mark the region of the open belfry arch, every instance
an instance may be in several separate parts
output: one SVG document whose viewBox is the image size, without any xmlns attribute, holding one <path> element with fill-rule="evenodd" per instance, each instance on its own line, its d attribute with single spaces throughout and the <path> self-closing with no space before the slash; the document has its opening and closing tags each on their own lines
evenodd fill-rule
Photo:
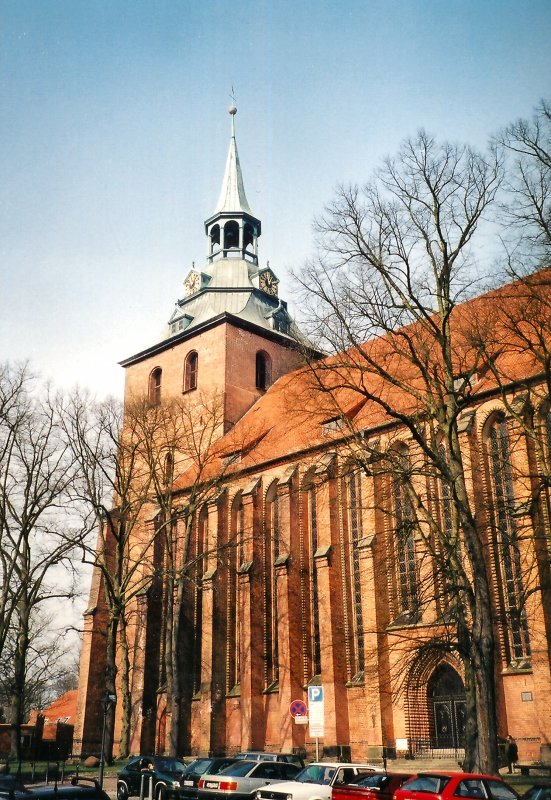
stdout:
<svg viewBox="0 0 551 800">
<path fill-rule="evenodd" d="M 307 701 L 309 685 L 325 687 L 324 755 L 359 760 L 396 755 L 461 755 L 465 708 L 465 676 L 460 658 L 438 645 L 447 625 L 446 582 L 411 522 L 413 508 L 399 477 L 379 468 L 386 451 L 401 463 L 419 457 L 412 440 L 365 400 L 340 398 L 338 415 L 328 399 L 316 395 L 276 274 L 259 260 L 260 219 L 254 215 L 246 196 L 235 131 L 236 108 L 232 106 L 229 149 L 219 199 L 205 225 L 206 257 L 185 274 L 183 297 L 177 300 L 162 340 L 124 360 L 126 410 L 142 400 L 151 419 L 177 404 L 192 427 L 158 458 L 162 479 L 142 513 L 135 533 L 149 544 L 143 562 L 143 585 L 129 607 L 130 752 L 173 752 L 178 755 L 234 753 L 246 748 L 316 752 L 307 725 L 296 724 L 288 711 L 294 700 Z M 496 676 L 499 731 L 514 733 L 523 757 L 539 758 L 541 745 L 550 744 L 551 692 L 551 594 L 547 588 L 551 561 L 548 490 L 539 494 L 541 530 L 536 548 L 526 516 L 520 549 L 515 539 L 521 515 L 510 508 L 527 508 L 526 482 L 516 483 L 516 474 L 538 475 L 538 458 L 491 386 L 463 413 L 459 426 L 460 443 L 478 480 L 468 479 L 476 512 L 487 526 L 487 551 L 497 631 Z M 105 680 L 106 590 L 98 570 L 94 575 L 85 622 L 75 737 L 83 753 L 99 753 Z M 529 596 L 521 616 L 512 615 L 524 587 L 517 571 L 519 551 L 524 565 L 532 561 L 540 583 Z M 209 440 L 209 460 L 198 482 L 191 458 L 181 453 L 200 436 Z M 442 488 L 425 479 L 435 518 L 446 527 L 450 501 Z M 354 426 L 374 461 L 358 461 L 346 434 Z M 170 636 L 172 628 L 180 679 L 177 699 L 171 698 Z M 548 398 L 543 398 L 541 432 L 544 448 L 551 442 Z M 122 710 L 116 701 L 115 754 L 121 737 Z M 478 301 L 498 308 L 500 289 Z"/>
</svg>

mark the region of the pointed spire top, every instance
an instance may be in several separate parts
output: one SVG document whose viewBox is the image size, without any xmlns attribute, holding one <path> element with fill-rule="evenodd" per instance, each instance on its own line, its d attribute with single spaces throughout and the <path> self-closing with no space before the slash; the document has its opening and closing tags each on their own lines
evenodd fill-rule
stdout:
<svg viewBox="0 0 551 800">
<path fill-rule="evenodd" d="M 245 193 L 242 174 L 237 149 L 235 133 L 235 116 L 238 111 L 234 104 L 228 109 L 231 116 L 231 137 L 224 177 L 220 194 L 214 214 L 225 212 L 233 213 L 242 212 L 252 215 Z"/>
</svg>

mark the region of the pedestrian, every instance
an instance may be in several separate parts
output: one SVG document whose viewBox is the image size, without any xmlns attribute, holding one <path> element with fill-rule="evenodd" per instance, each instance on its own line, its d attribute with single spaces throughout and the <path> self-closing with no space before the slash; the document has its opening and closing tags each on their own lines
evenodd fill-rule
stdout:
<svg viewBox="0 0 551 800">
<path fill-rule="evenodd" d="M 511 735 L 507 735 L 507 749 L 506 751 L 507 755 L 508 773 L 513 773 L 514 766 L 518 761 L 518 747 L 514 739 Z"/>
</svg>

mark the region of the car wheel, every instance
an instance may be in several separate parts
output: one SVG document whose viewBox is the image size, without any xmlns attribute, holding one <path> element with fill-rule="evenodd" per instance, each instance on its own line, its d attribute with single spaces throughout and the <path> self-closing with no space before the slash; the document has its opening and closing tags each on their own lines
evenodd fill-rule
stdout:
<svg viewBox="0 0 551 800">
<path fill-rule="evenodd" d="M 128 800 L 129 794 L 127 785 L 123 782 L 117 783 L 117 788 L 116 792 L 117 800 Z"/>
<path fill-rule="evenodd" d="M 156 800 L 165 800 L 166 794 L 166 786 L 163 784 L 158 784 L 156 787 L 155 792 L 155 796 Z"/>
</svg>

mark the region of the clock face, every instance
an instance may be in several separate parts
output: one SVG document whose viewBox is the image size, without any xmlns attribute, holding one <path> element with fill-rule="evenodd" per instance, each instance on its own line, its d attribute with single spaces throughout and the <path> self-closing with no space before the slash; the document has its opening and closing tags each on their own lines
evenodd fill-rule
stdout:
<svg viewBox="0 0 551 800">
<path fill-rule="evenodd" d="M 277 295 L 278 287 L 278 281 L 270 270 L 268 270 L 261 273 L 259 277 L 259 286 L 261 290 L 273 296 Z"/>
<path fill-rule="evenodd" d="M 188 295 L 196 292 L 199 290 L 201 283 L 200 275 L 197 271 L 193 271 L 189 273 L 189 274 L 185 282 L 185 285 Z"/>
</svg>

